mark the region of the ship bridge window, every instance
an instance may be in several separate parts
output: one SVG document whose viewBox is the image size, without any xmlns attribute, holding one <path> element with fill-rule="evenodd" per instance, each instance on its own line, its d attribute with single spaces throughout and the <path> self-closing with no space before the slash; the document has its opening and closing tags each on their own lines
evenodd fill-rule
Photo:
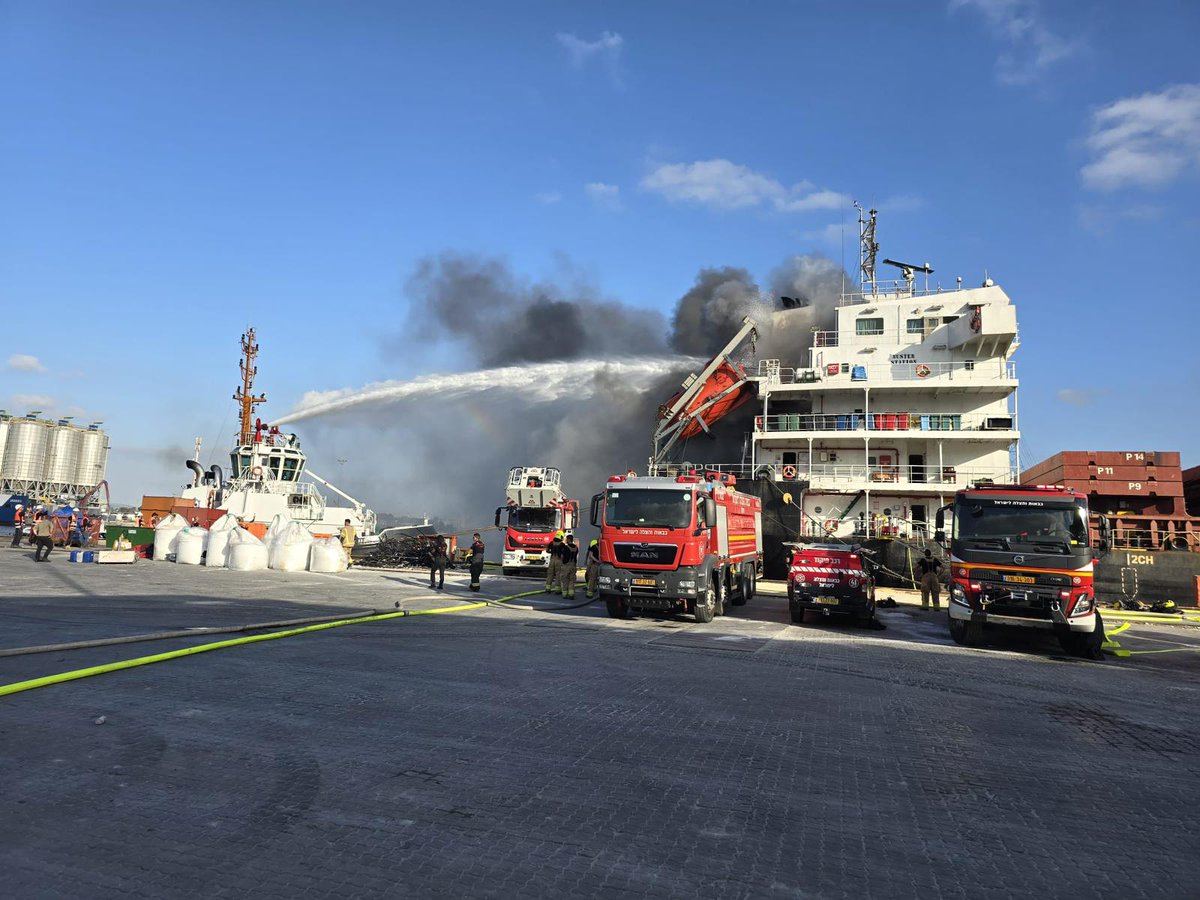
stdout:
<svg viewBox="0 0 1200 900">
<path fill-rule="evenodd" d="M 884 332 L 884 319 L 881 317 L 871 317 L 867 318 L 860 318 L 855 321 L 857 335 L 882 335 Z"/>
<path fill-rule="evenodd" d="M 282 481 L 293 481 L 297 480 L 297 474 L 299 459 L 290 456 L 283 459 Z"/>
<path fill-rule="evenodd" d="M 906 332 L 909 334 L 913 334 L 924 335 L 924 322 L 922 318 L 908 318 L 906 324 Z"/>
<path fill-rule="evenodd" d="M 280 460 L 278 456 L 273 456 L 268 459 L 268 464 L 271 475 L 275 478 L 279 478 L 280 472 Z"/>
</svg>

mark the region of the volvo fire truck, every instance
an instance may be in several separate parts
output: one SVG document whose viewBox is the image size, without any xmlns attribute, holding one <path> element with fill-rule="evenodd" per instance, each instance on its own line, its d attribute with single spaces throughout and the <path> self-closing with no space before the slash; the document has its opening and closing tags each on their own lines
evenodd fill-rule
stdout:
<svg viewBox="0 0 1200 900">
<path fill-rule="evenodd" d="M 949 626 L 953 641 L 970 647 L 983 642 L 985 629 L 997 626 L 1014 626 L 1055 632 L 1065 652 L 1087 658 L 1100 658 L 1104 637 L 1102 620 L 1095 603 L 1093 584 L 1093 561 L 1107 550 L 1108 520 L 1100 516 L 1099 540 L 1094 550 L 1089 539 L 1087 496 L 1079 492 L 1056 485 L 987 485 L 977 485 L 956 493 L 954 503 L 937 511 L 935 538 L 945 546 L 945 514 L 951 512 Z"/>
<path fill-rule="evenodd" d="M 598 586 L 612 618 L 626 618 L 633 611 L 693 614 L 698 622 L 706 623 L 725 612 L 726 604 L 741 605 L 754 595 L 762 563 L 762 508 L 760 499 L 734 490 L 734 476 L 715 472 L 691 472 L 670 477 L 611 476 L 604 492 L 592 497 L 591 522 L 599 529 L 600 567 Z"/>
<path fill-rule="evenodd" d="M 549 547 L 556 531 L 570 532 L 577 526 L 579 502 L 566 498 L 562 490 L 560 469 L 550 467 L 518 467 L 510 469 L 506 491 L 506 505 L 496 510 L 495 525 L 504 528 L 505 538 L 502 560 L 502 572 L 506 575 L 545 572 L 549 564 Z"/>
</svg>

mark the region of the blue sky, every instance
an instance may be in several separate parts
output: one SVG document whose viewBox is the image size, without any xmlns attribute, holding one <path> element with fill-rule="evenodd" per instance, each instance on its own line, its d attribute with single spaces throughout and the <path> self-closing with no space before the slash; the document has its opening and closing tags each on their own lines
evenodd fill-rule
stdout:
<svg viewBox="0 0 1200 900">
<path fill-rule="evenodd" d="M 1195 3 L 1037 3 L 1019 0 L 937 2 L 581 3 L 58 2 L 9 0 L 0 6 L 0 334 L 0 406 L 21 414 L 31 407 L 105 421 L 112 434 L 110 477 L 121 499 L 170 490 L 183 472 L 173 451 L 200 435 L 223 452 L 232 433 L 238 333 L 252 322 L 263 344 L 260 384 L 280 414 L 306 392 L 457 368 L 455 354 L 428 348 L 403 288 L 418 258 L 447 250 L 498 256 L 529 278 L 549 277 L 568 263 L 610 297 L 667 313 L 703 265 L 744 265 L 761 280 L 788 255 L 817 251 L 841 258 L 840 226 L 853 236 L 852 198 L 880 208 L 883 254 L 932 262 L 944 284 L 991 275 L 1017 302 L 1024 344 L 1018 354 L 1025 461 L 1065 448 L 1178 449 L 1195 465 L 1197 381 L 1194 351 L 1197 296 L 1187 263 L 1200 235 L 1200 72 L 1194 64 L 1200 9 Z M 415 352 L 397 358 L 394 336 L 409 333 Z"/>
</svg>

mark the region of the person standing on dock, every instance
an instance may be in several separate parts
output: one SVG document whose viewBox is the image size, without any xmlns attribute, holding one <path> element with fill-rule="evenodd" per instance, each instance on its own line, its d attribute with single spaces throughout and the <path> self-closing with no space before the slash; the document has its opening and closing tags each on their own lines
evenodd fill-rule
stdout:
<svg viewBox="0 0 1200 900">
<path fill-rule="evenodd" d="M 923 558 L 918 560 L 917 568 L 920 573 L 921 607 L 924 611 L 929 608 L 929 600 L 932 595 L 933 610 L 940 610 L 940 591 L 939 574 L 942 568 L 941 560 L 932 557 L 931 550 L 925 549 Z"/>
<path fill-rule="evenodd" d="M 343 526 L 339 531 L 339 538 L 346 556 L 347 568 L 352 565 L 352 551 L 355 544 L 356 534 L 350 519 L 346 519 Z"/>
<path fill-rule="evenodd" d="M 34 557 L 35 561 L 46 561 L 53 549 L 52 528 L 49 516 L 44 513 L 39 513 L 35 520 L 33 528 L 33 540 L 36 548 Z"/>
<path fill-rule="evenodd" d="M 437 590 L 443 590 L 445 572 L 448 562 L 448 547 L 445 537 L 439 535 L 432 549 L 430 573 L 430 587 Z"/>
<path fill-rule="evenodd" d="M 585 592 L 588 599 L 594 598 L 597 590 L 600 564 L 598 539 L 594 539 L 590 542 L 586 557 L 585 582 Z"/>
<path fill-rule="evenodd" d="M 14 532 L 11 546 L 15 548 L 19 547 L 22 537 L 22 532 L 25 517 L 23 505 L 19 504 L 15 507 L 14 516 Z"/>
<path fill-rule="evenodd" d="M 545 593 L 554 593 L 559 586 L 561 566 L 560 553 L 563 542 L 563 531 L 556 531 L 548 550 L 548 567 L 545 588 Z"/>
<path fill-rule="evenodd" d="M 478 592 L 481 588 L 480 579 L 484 564 L 485 545 L 479 533 L 474 533 L 470 551 L 469 563 L 470 579 L 470 590 Z"/>
<path fill-rule="evenodd" d="M 578 555 L 578 549 L 572 534 L 568 534 L 560 550 L 560 586 L 563 598 L 568 599 L 574 599 L 576 583 Z"/>
</svg>

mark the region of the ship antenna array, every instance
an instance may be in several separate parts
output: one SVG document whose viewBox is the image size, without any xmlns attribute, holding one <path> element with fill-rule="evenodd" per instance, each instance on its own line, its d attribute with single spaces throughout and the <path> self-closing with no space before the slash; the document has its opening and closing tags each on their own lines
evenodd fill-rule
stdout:
<svg viewBox="0 0 1200 900">
<path fill-rule="evenodd" d="M 876 287 L 876 256 L 879 246 L 875 239 L 877 210 L 873 208 L 868 211 L 865 218 L 863 208 L 856 200 L 853 205 L 858 211 L 858 219 L 860 243 L 860 289 L 863 294 L 868 293 L 868 285 L 871 293 L 875 293 Z"/>
<path fill-rule="evenodd" d="M 253 438 L 251 426 L 255 406 L 267 401 L 265 393 L 255 396 L 253 392 L 253 385 L 257 370 L 254 362 L 259 349 L 255 339 L 255 329 L 251 326 L 241 337 L 242 358 L 240 364 L 242 383 L 234 393 L 233 399 L 241 404 L 240 421 L 239 444 L 249 444 Z"/>
</svg>

